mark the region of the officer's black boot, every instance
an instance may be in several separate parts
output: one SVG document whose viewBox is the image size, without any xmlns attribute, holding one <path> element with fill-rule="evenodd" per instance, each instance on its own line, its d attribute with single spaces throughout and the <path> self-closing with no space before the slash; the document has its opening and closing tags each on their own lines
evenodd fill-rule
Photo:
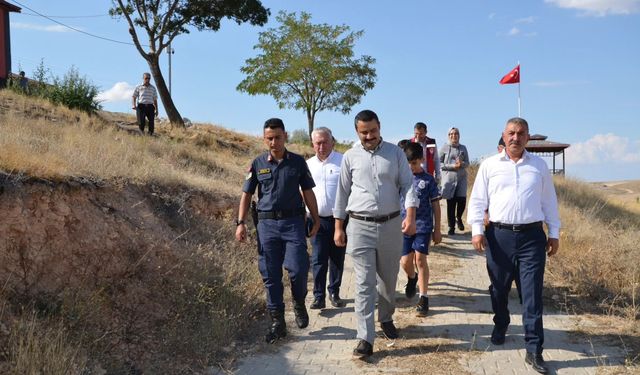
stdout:
<svg viewBox="0 0 640 375">
<path fill-rule="evenodd" d="M 275 343 L 278 339 L 286 337 L 286 325 L 284 317 L 284 311 L 276 310 L 272 311 L 268 311 L 271 319 L 271 324 L 269 328 L 265 338 L 266 342 L 271 344 Z"/>
<path fill-rule="evenodd" d="M 295 301 L 297 302 L 294 302 L 294 307 L 295 319 L 296 323 L 299 328 L 305 328 L 308 326 L 309 322 L 309 315 L 308 315 L 304 301 L 300 302 Z"/>
</svg>

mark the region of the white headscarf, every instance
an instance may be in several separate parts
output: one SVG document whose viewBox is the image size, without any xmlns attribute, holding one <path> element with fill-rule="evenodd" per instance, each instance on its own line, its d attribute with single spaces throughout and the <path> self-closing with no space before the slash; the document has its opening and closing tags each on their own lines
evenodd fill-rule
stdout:
<svg viewBox="0 0 640 375">
<path fill-rule="evenodd" d="M 457 134 L 460 135 L 460 132 L 458 128 L 456 127 L 451 127 L 448 132 L 448 138 L 450 134 L 453 130 L 455 130 L 459 133 Z M 454 146 L 458 146 L 459 144 L 459 137 L 458 139 L 458 143 L 456 144 L 452 144 L 450 140 L 450 143 Z"/>
</svg>

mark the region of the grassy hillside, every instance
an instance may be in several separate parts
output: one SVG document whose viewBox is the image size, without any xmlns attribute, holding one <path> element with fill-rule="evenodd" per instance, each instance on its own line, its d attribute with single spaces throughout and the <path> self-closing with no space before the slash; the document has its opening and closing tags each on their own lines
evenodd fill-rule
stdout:
<svg viewBox="0 0 640 375">
<path fill-rule="evenodd" d="M 233 239 L 234 227 L 231 223 L 248 162 L 263 149 L 260 139 L 204 123 L 185 130 L 157 125 L 157 137 L 140 137 L 115 124 L 133 124 L 133 116 L 104 112 L 91 116 L 5 91 L 0 91 L 0 214 L 0 362 L 0 373 L 22 374 L 43 372 L 49 374 L 92 373 L 191 373 L 212 367 L 225 369 L 232 354 L 241 348 L 245 334 L 255 332 L 264 303 L 261 281 L 257 270 L 254 244 L 239 245 Z M 549 260 L 545 294 L 570 312 L 599 314 L 616 323 L 609 324 L 612 337 L 623 331 L 629 337 L 640 337 L 640 215 L 617 203 L 613 205 L 603 194 L 585 183 L 556 177 L 562 223 L 560 252 Z M 624 342 L 630 350 L 630 361 L 638 361 L 640 341 Z M 308 146 L 293 145 L 289 148 L 308 157 L 312 152 Z"/>
<path fill-rule="evenodd" d="M 157 125 L 156 137 L 142 137 L 121 129 L 134 122 L 133 116 L 103 112 L 92 116 L 5 91 L 0 93 L 0 239 L 0 373 L 20 374 L 127 373 L 191 373 L 212 367 L 225 368 L 233 352 L 242 348 L 244 336 L 262 323 L 263 287 L 258 273 L 253 242 L 236 244 L 232 220 L 247 166 L 253 156 L 264 149 L 260 139 L 207 124 L 196 125 L 188 129 L 172 129 L 167 125 Z M 310 148 L 293 146 L 294 151 L 309 154 Z"/>
</svg>

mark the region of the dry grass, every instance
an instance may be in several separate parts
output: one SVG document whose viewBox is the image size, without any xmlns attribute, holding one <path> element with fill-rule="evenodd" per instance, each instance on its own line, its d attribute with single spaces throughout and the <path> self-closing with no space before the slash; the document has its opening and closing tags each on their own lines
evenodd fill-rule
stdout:
<svg viewBox="0 0 640 375">
<path fill-rule="evenodd" d="M 550 258 L 550 280 L 559 285 L 566 286 L 579 295 L 590 296 L 599 302 L 600 307 L 608 314 L 622 315 L 632 320 L 637 320 L 640 315 L 640 250 L 638 246 L 640 242 L 640 215 L 609 203 L 606 197 L 587 184 L 570 179 L 556 178 L 555 183 L 561 205 L 560 209 L 563 228 L 561 232 L 561 250 L 556 258 Z"/>
<path fill-rule="evenodd" d="M 176 236 L 168 240 L 143 231 L 132 238 L 149 245 L 109 250 L 87 256 L 86 252 L 60 248 L 61 261 L 34 265 L 24 264 L 23 271 L 44 271 L 66 263 L 83 265 L 42 287 L 30 283 L 28 288 L 12 288 L 0 296 L 4 313 L 0 313 L 0 372 L 30 374 L 32 369 L 55 362 L 67 368 L 62 373 L 80 373 L 83 367 L 104 369 L 109 373 L 135 373 L 141 369 L 148 373 L 192 373 L 211 366 L 225 368 L 233 354 L 222 350 L 225 346 L 242 348 L 243 334 L 255 324 L 264 302 L 263 285 L 257 270 L 254 242 L 239 245 L 235 242 L 230 210 L 219 216 L 204 217 L 218 201 L 234 208 L 249 161 L 264 149 L 260 139 L 207 124 L 197 125 L 185 130 L 157 124 L 155 137 L 143 137 L 119 130 L 115 123 L 132 123 L 131 116 L 107 113 L 91 116 L 0 89 L 0 170 L 11 175 L 4 181 L 46 180 L 66 191 L 67 181 L 92 181 L 104 191 L 122 189 L 135 184 L 141 202 L 153 202 L 147 214 L 163 216 L 154 218 L 154 229 L 167 235 L 176 231 Z M 133 222 L 133 228 L 140 228 L 125 211 L 119 208 L 117 217 L 103 216 L 107 223 L 98 226 L 107 229 L 114 224 Z M 103 197 L 90 201 L 106 214 L 117 205 Z M 293 145 L 291 151 L 309 155 L 311 148 Z M 23 244 L 8 244 L 7 250 L 22 248 Z M 12 329 L 11 337 L 2 333 L 5 326 Z M 60 326 L 52 325 L 49 321 L 62 322 Z M 127 202 L 129 210 L 138 205 Z M 42 250 L 28 248 L 29 254 Z M 70 202 L 73 211 L 81 209 Z M 84 216 L 79 221 L 97 218 Z M 90 236 L 82 241 L 95 242 Z M 4 270 L 13 265 L 3 263 Z"/>
<path fill-rule="evenodd" d="M 18 320 L 12 328 L 9 340 L 9 360 L 5 370 L 7 374 L 16 375 L 35 375 L 44 374 L 59 375 L 82 374 L 86 366 L 86 359 L 82 354 L 79 346 L 70 342 L 67 331 L 62 324 L 39 320 L 33 315 L 27 315 Z"/>
<path fill-rule="evenodd" d="M 37 101 L 3 90 L 0 95 L 0 114 L 0 168 L 14 175 L 24 175 L 57 181 L 74 176 L 97 181 L 123 180 L 138 184 L 153 183 L 188 186 L 199 190 L 237 195 L 250 156 L 258 152 L 260 146 L 258 138 L 239 134 L 211 125 L 199 125 L 185 130 L 171 129 L 167 126 L 159 126 L 157 131 L 158 137 L 139 137 L 119 130 L 103 118 L 114 120 L 111 116 L 90 116 L 42 101 Z M 125 117 L 118 121 L 131 120 Z"/>
</svg>

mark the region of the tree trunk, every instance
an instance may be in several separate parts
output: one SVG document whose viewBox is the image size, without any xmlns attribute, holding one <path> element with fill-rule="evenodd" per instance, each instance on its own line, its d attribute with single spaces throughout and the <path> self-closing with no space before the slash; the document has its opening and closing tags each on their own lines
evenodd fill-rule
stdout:
<svg viewBox="0 0 640 375">
<path fill-rule="evenodd" d="M 307 111 L 308 127 L 308 134 L 310 142 L 313 144 L 312 136 L 312 132 L 314 129 L 314 122 L 315 112 L 309 111 Z"/>
<path fill-rule="evenodd" d="M 182 117 L 175 106 L 164 79 L 159 64 L 159 57 L 156 55 L 150 55 L 150 59 L 147 60 L 160 98 L 161 100 L 168 118 L 172 126 L 176 126 L 184 128 L 184 122 Z"/>
</svg>

